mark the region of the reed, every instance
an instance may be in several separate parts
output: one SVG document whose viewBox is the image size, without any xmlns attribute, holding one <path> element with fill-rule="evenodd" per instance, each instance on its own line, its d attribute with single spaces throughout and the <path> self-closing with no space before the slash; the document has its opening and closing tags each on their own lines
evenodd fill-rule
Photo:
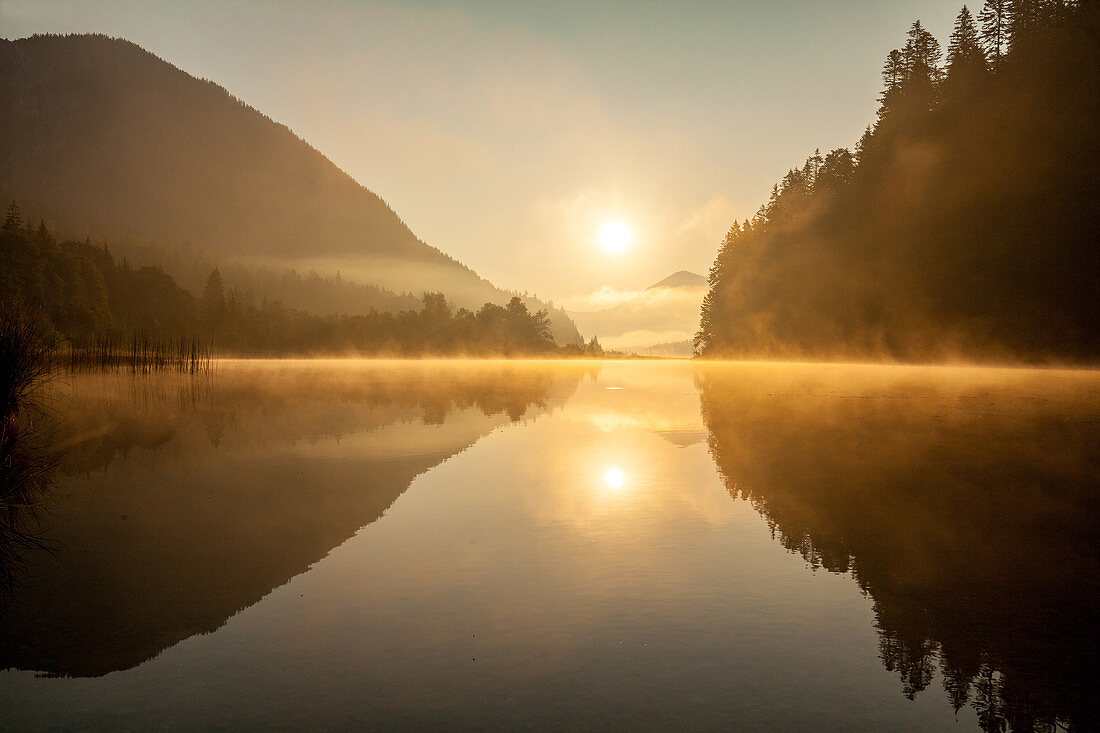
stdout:
<svg viewBox="0 0 1100 733">
<path fill-rule="evenodd" d="M 182 337 L 175 339 L 153 337 L 141 334 L 136 334 L 128 338 L 109 335 L 97 335 L 70 339 L 67 352 L 67 367 L 71 371 L 126 369 L 134 373 L 148 373 L 162 371 L 173 371 L 186 374 L 205 374 L 212 371 L 215 359 L 211 342 L 194 337 Z"/>
<path fill-rule="evenodd" d="M 137 334 L 128 338 L 107 335 L 72 338 L 60 347 L 35 321 L 16 311 L 0 311 L 0 600 L 11 595 L 11 589 L 17 584 L 25 556 L 29 551 L 52 548 L 42 537 L 36 514 L 39 498 L 49 487 L 51 473 L 59 458 L 43 431 L 43 422 L 50 423 L 49 415 L 42 405 L 45 384 L 57 370 L 68 368 L 70 372 L 93 370 L 128 370 L 136 374 L 172 371 L 192 375 L 206 375 L 212 372 L 214 361 L 211 343 L 195 338 L 166 339 Z"/>
<path fill-rule="evenodd" d="M 46 547 L 36 531 L 35 515 L 36 498 L 48 483 L 48 476 L 55 457 L 44 448 L 36 428 L 43 414 L 40 404 L 40 388 L 50 377 L 55 361 L 56 345 L 35 322 L 16 312 L 5 311 L 0 314 L 0 446 L 0 595 L 10 594 L 23 554 L 29 550 Z"/>
<path fill-rule="evenodd" d="M 5 426 L 27 407 L 33 404 L 33 392 L 51 374 L 56 348 L 55 342 L 46 335 L 37 323 L 18 313 L 4 312 L 0 314 L 0 416 Z"/>
</svg>

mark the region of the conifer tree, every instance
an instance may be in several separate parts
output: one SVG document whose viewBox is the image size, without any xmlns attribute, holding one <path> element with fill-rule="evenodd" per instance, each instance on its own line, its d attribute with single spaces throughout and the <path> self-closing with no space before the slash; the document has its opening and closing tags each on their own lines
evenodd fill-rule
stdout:
<svg viewBox="0 0 1100 733">
<path fill-rule="evenodd" d="M 986 0 L 983 8 L 979 15 L 979 20 L 981 24 L 980 38 L 987 57 L 993 69 L 997 69 L 1008 46 L 1009 32 L 1010 8 L 1009 0 Z"/>
<path fill-rule="evenodd" d="M 708 273 L 708 281 L 709 289 L 703 300 L 700 313 L 700 326 L 692 341 L 694 355 L 706 355 L 716 342 L 720 340 L 723 318 L 718 306 L 722 291 L 729 281 L 729 270 L 732 265 L 733 254 L 739 240 L 751 233 L 752 229 L 748 219 L 742 227 L 735 219 L 719 247 L 715 260 Z"/>
<path fill-rule="evenodd" d="M 1007 35 L 1010 46 L 1035 33 L 1050 13 L 1049 5 L 1052 4 L 1047 0 L 1011 0 Z"/>
<path fill-rule="evenodd" d="M 881 105 L 878 113 L 880 120 L 890 112 L 900 107 L 912 110 L 930 109 L 934 106 L 943 72 L 940 64 L 942 53 L 939 41 L 917 20 L 909 29 L 905 46 L 900 50 L 893 51 L 888 55 L 883 71 L 885 87 L 880 99 Z"/>
<path fill-rule="evenodd" d="M 204 289 L 202 301 L 203 313 L 209 326 L 214 327 L 219 325 L 225 313 L 226 305 L 223 282 L 219 270 L 215 267 L 208 276 Z"/>
<path fill-rule="evenodd" d="M 877 115 L 882 118 L 894 107 L 895 101 L 901 87 L 905 80 L 907 75 L 904 61 L 900 50 L 894 49 L 887 56 L 882 73 L 884 88 L 880 96 L 880 108 Z"/>
<path fill-rule="evenodd" d="M 931 86 L 938 82 L 942 75 L 942 71 L 939 65 L 942 57 L 941 47 L 937 39 L 922 26 L 921 22 L 917 19 L 913 24 L 908 32 L 908 40 L 902 51 L 902 56 L 905 67 L 906 81 L 910 84 L 919 84 Z"/>
<path fill-rule="evenodd" d="M 22 221 L 21 210 L 14 200 L 9 205 L 3 226 L 3 231 L 13 232 L 18 230 L 22 225 Z"/>
<path fill-rule="evenodd" d="M 808 158 L 803 170 L 807 180 L 807 184 L 810 190 L 814 190 L 822 166 L 824 161 L 819 149 L 815 149 L 814 154 Z"/>
<path fill-rule="evenodd" d="M 981 46 L 979 35 L 972 16 L 965 4 L 957 17 L 949 42 L 947 57 L 947 77 L 956 80 L 967 80 L 987 70 L 986 56 Z"/>
<path fill-rule="evenodd" d="M 779 184 L 773 184 L 768 202 L 760 208 L 754 218 L 754 226 L 766 226 L 768 222 L 773 221 L 776 217 L 780 204 L 780 193 Z"/>
<path fill-rule="evenodd" d="M 46 225 L 44 220 L 40 220 L 40 225 L 36 234 L 36 239 L 41 243 L 48 243 L 54 241 Z"/>
<path fill-rule="evenodd" d="M 868 125 L 856 144 L 854 158 L 857 167 L 863 164 L 868 157 L 871 148 L 874 142 L 874 131 L 872 126 Z"/>
<path fill-rule="evenodd" d="M 837 148 L 826 155 L 819 169 L 815 185 L 815 194 L 822 193 L 835 194 L 850 184 L 855 168 L 855 160 L 851 152 L 845 148 Z"/>
</svg>

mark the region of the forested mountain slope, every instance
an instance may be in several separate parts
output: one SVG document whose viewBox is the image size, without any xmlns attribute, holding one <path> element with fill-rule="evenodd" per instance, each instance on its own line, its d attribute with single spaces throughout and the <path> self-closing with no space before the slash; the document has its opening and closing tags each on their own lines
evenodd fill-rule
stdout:
<svg viewBox="0 0 1100 733">
<path fill-rule="evenodd" d="M 695 352 L 712 357 L 840 358 L 918 360 L 1096 361 L 1100 356 L 1100 325 L 1097 318 L 1100 230 L 1100 13 L 1095 3 L 990 0 L 977 19 L 963 8 L 944 54 L 938 42 L 917 21 L 909 31 L 906 45 L 887 57 L 879 117 L 854 149 L 814 154 L 801 169 L 791 169 L 753 220 L 732 225 L 712 266 Z"/>
<path fill-rule="evenodd" d="M 28 215 L 46 217 L 60 235 L 149 244 L 167 251 L 187 245 L 215 258 L 220 265 L 236 261 L 307 270 L 341 267 L 344 277 L 400 293 L 444 292 L 455 304 L 474 308 L 488 301 L 504 303 L 511 297 L 457 261 L 418 239 L 382 198 L 363 187 L 303 140 L 210 81 L 198 80 L 127 41 L 94 35 L 32 37 L 15 41 L 0 40 L 0 195 L 5 201 L 16 200 Z M 577 334 L 560 312 L 554 335 L 564 344 Z"/>
</svg>

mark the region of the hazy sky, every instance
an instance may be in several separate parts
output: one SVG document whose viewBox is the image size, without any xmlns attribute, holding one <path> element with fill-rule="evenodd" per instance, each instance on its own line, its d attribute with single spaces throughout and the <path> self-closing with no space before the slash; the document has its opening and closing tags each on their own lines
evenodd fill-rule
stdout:
<svg viewBox="0 0 1100 733">
<path fill-rule="evenodd" d="M 469 265 L 496 284 L 584 307 L 583 295 L 603 288 L 639 289 L 683 268 L 704 274 L 731 219 L 751 216 L 784 172 L 814 150 L 853 145 L 874 114 L 882 61 L 889 50 L 902 45 L 908 25 L 918 17 L 944 43 L 960 4 L 957 0 L 730 0 L 726 2 L 215 2 L 68 2 L 44 0 L 0 0 L 0 36 L 15 38 L 41 32 L 98 32 L 127 38 L 195 76 L 209 78 L 303 137 L 348 173 L 387 200 L 418 236 Z M 600 226 L 618 218 L 634 230 L 634 241 L 623 254 L 606 254 L 597 242 Z"/>
</svg>

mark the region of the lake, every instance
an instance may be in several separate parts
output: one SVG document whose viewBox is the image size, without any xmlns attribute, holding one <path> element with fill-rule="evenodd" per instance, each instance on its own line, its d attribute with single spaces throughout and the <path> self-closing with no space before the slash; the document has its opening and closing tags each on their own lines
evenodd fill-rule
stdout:
<svg viewBox="0 0 1100 733">
<path fill-rule="evenodd" d="M 48 447 L 58 459 L 35 512 L 46 551 L 18 552 L 13 585 L 0 604 L 0 729 L 292 728 L 731 728 L 739 730 L 1043 730 L 1056 723 L 1080 732 L 1100 728 L 1096 671 L 1100 568 L 1100 373 L 1092 371 L 657 361 L 549 362 L 228 361 L 210 378 L 92 374 L 63 378 L 53 389 Z"/>
</svg>

